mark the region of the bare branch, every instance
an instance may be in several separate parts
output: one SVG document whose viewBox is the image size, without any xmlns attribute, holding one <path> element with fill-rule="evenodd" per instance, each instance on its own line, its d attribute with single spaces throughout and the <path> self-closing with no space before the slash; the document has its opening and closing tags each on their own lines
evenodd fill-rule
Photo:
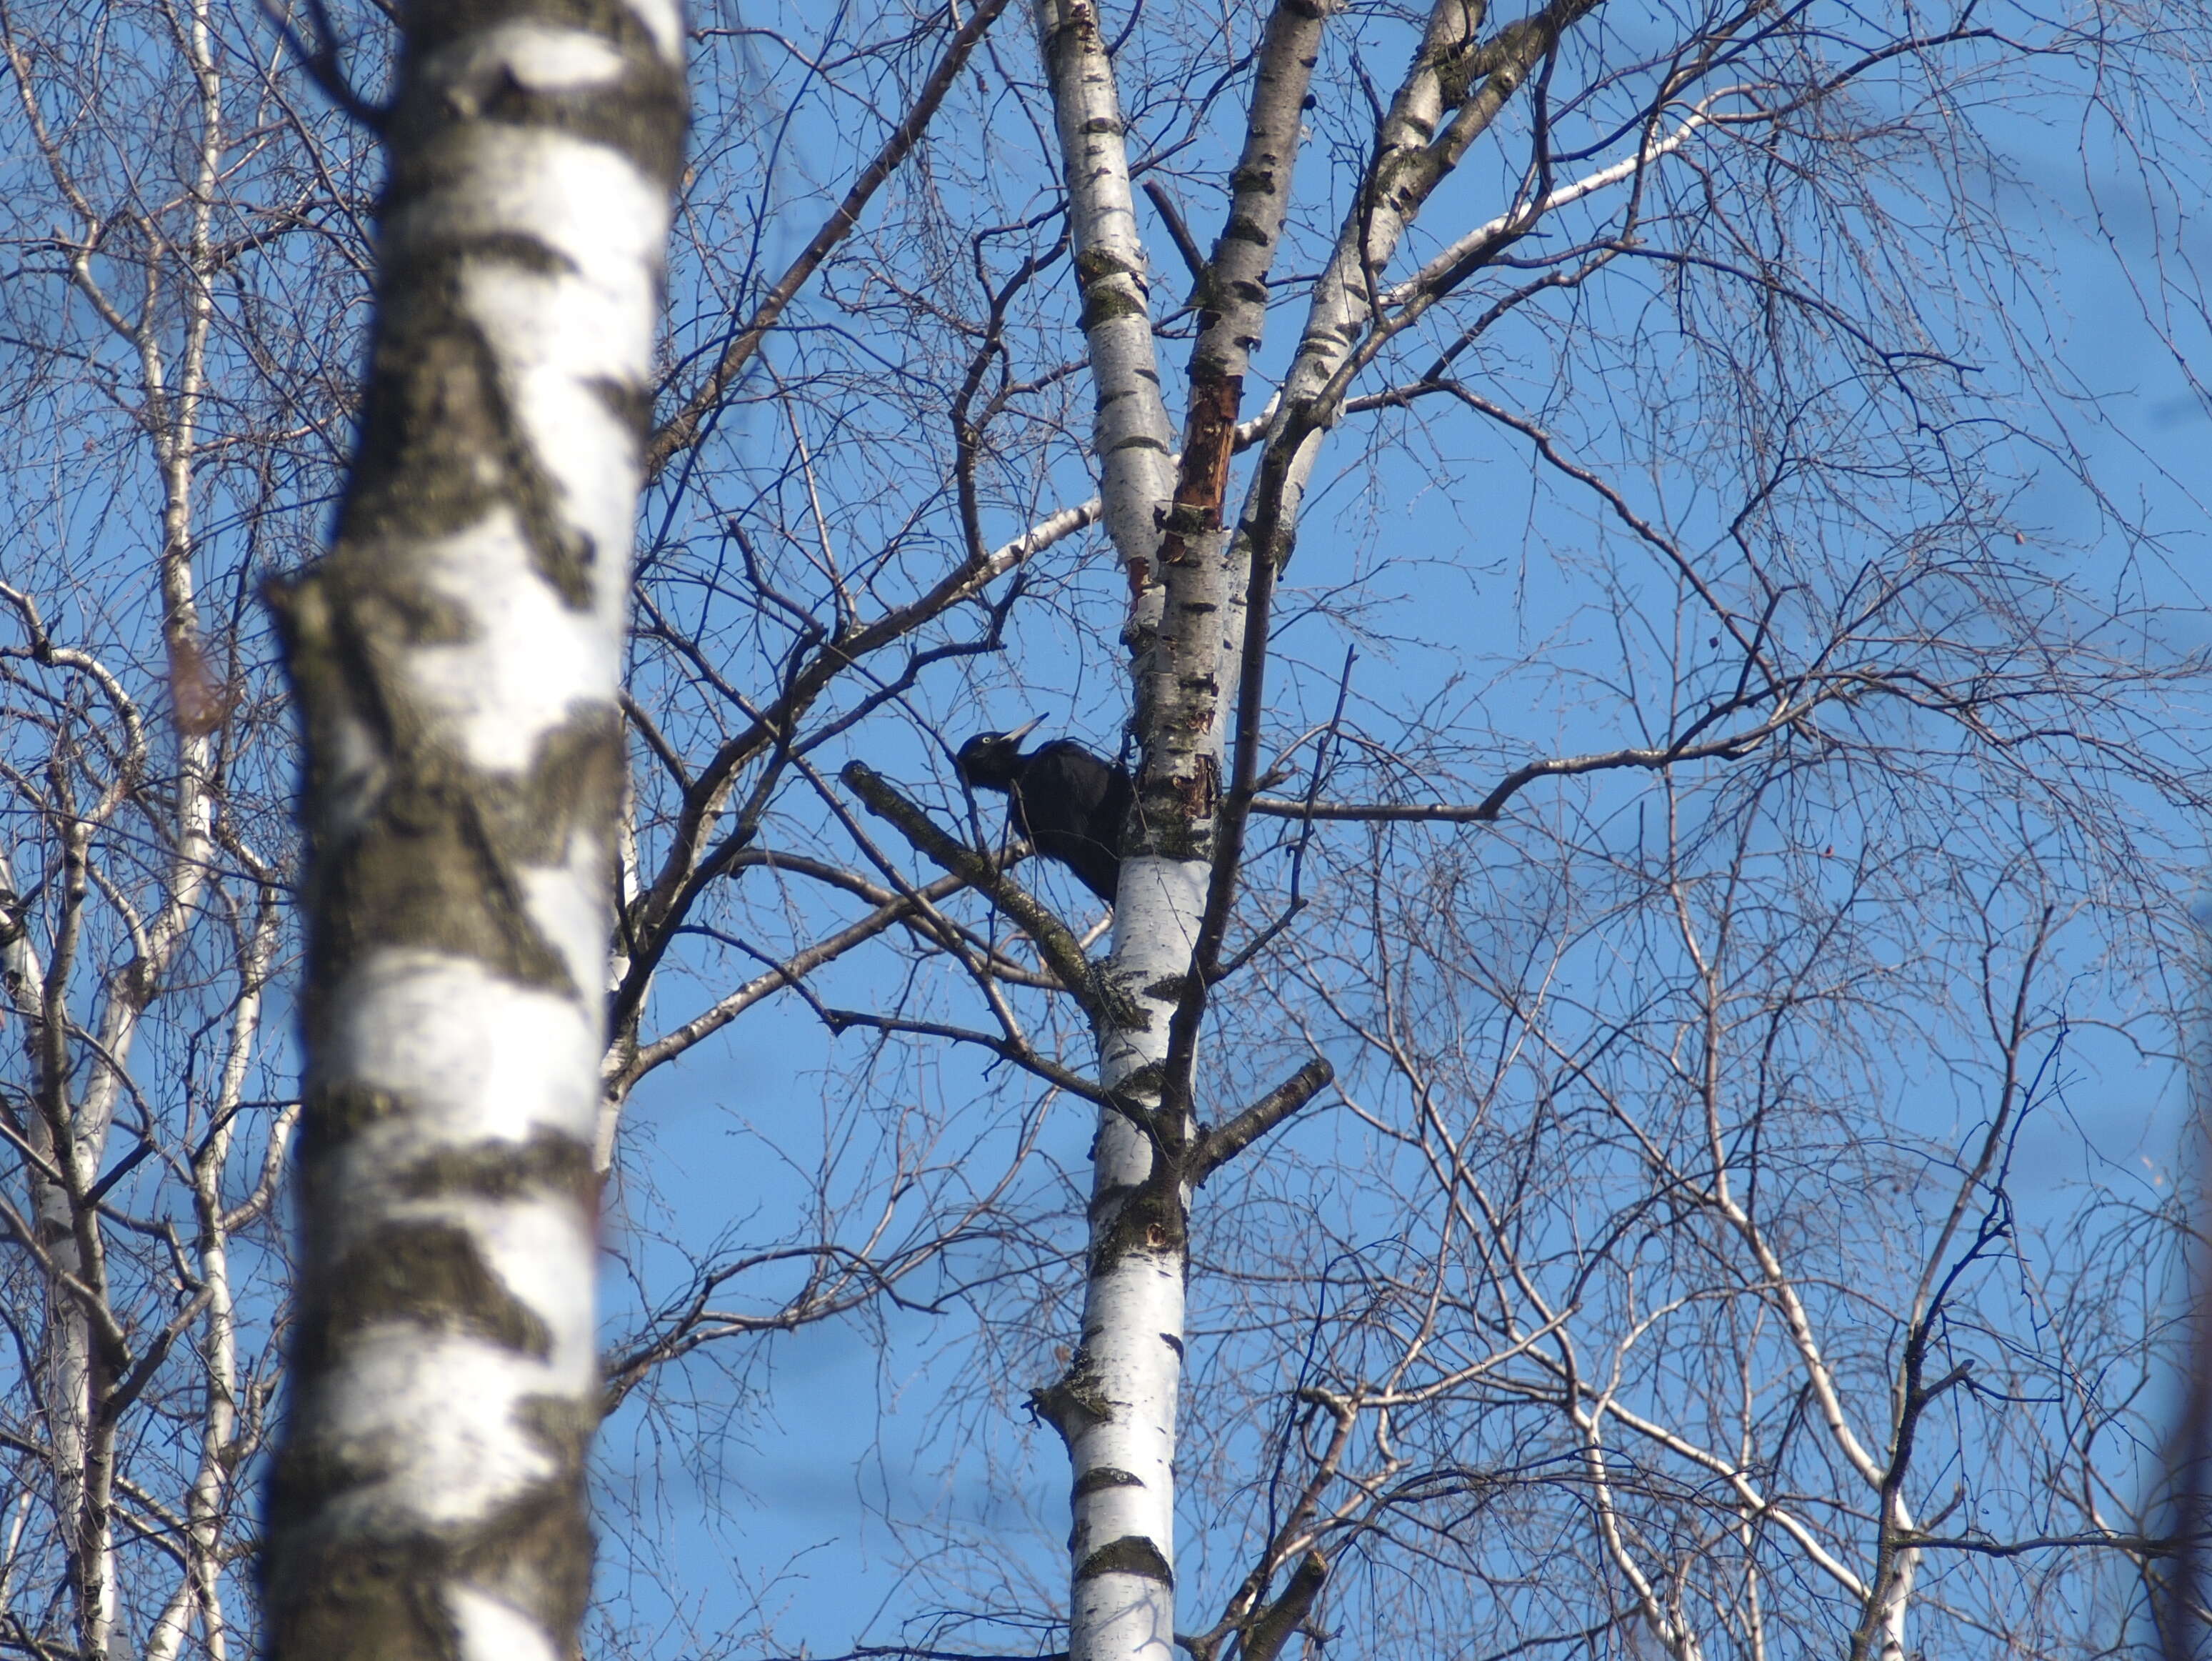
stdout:
<svg viewBox="0 0 2212 1661">
<path fill-rule="evenodd" d="M 838 776 L 871 812 L 893 826 L 920 852 L 989 897 L 1036 941 L 1046 959 L 1086 1013 L 1097 1019 L 1103 1007 L 1103 995 L 1087 958 L 1073 933 L 1029 892 L 982 855 L 943 832 L 923 811 L 862 763 L 852 762 Z"/>
<path fill-rule="evenodd" d="M 1200 1137 L 1188 1157 L 1188 1180 L 1194 1187 L 1201 1185 L 1223 1165 L 1309 1104 L 1323 1089 L 1334 1080 L 1334 1068 L 1325 1058 L 1316 1058 L 1266 1095 Z"/>
</svg>

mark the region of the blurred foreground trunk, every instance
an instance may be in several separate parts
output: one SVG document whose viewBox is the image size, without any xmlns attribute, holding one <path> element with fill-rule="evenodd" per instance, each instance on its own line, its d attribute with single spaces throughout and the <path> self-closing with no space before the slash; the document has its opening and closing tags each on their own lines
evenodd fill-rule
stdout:
<svg viewBox="0 0 2212 1661">
<path fill-rule="evenodd" d="M 616 703 L 665 237 L 684 127 L 681 17 L 667 0 L 590 12 L 526 3 L 409 9 L 396 101 L 386 118 L 392 178 L 380 211 L 379 307 L 357 459 L 330 555 L 274 596 L 307 735 L 309 959 L 302 1005 L 307 1075 L 301 1163 L 303 1246 L 290 1420 L 270 1490 L 264 1569 L 271 1652 L 280 1658 L 573 1655 L 591 1572 L 583 1460 L 600 1411 L 593 1303 L 598 1184 L 592 1163 L 623 747 Z"/>
</svg>

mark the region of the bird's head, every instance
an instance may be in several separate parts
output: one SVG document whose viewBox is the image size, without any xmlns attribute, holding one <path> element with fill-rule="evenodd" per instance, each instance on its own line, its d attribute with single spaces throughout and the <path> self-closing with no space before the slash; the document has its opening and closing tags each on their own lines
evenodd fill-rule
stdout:
<svg viewBox="0 0 2212 1661">
<path fill-rule="evenodd" d="M 1040 723 L 1035 720 L 1012 732 L 980 733 L 966 741 L 955 754 L 956 773 L 969 787 L 1006 790 L 1011 785 L 1020 764 L 1019 742 Z"/>
</svg>

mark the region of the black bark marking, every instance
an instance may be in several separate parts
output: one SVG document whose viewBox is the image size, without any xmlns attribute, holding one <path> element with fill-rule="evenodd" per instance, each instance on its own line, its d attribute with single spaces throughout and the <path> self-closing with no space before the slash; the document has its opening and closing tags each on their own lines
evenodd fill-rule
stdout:
<svg viewBox="0 0 2212 1661">
<path fill-rule="evenodd" d="M 1107 1488 L 1145 1486 L 1141 1478 L 1128 1471 L 1110 1466 L 1097 1466 L 1080 1475 L 1073 1484 L 1071 1498 L 1075 1500 Z"/>
<path fill-rule="evenodd" d="M 440 1593 L 454 1582 L 471 1585 L 547 1621 L 548 1639 L 576 1629 L 586 1610 L 593 1542 L 583 1511 L 584 1454 L 592 1427 L 576 1404 L 565 1399 L 532 1398 L 517 1409 L 530 1434 L 550 1458 L 556 1472 L 472 1524 L 447 1531 L 398 1529 L 381 1534 L 324 1524 L 330 1504 L 386 1477 L 386 1470 L 322 1446 L 298 1444 L 285 1451 L 267 1490 L 270 1550 L 262 1565 L 272 1656 L 371 1658 L 374 1661 L 459 1661 L 460 1637 Z"/>
<path fill-rule="evenodd" d="M 465 532 L 504 508 L 514 513 L 534 565 L 573 609 L 590 605 L 597 550 L 564 521 L 560 486 L 540 463 L 520 421 L 496 355 L 468 309 L 464 289 L 471 267 L 512 265 L 538 275 L 567 268 L 565 258 L 538 240 L 505 234 L 434 243 L 411 238 L 387 257 L 363 403 L 361 447 L 342 511 L 334 564 L 355 550 L 380 563 L 380 547 Z M 632 430 L 641 447 L 642 423 Z"/>
<path fill-rule="evenodd" d="M 1103 1384 L 1086 1350 L 1079 1348 L 1062 1377 L 1053 1384 L 1031 1391 L 1026 1402 L 1030 1411 L 1050 1424 L 1069 1445 L 1084 1431 L 1112 1417 L 1113 1402 L 1103 1394 Z"/>
<path fill-rule="evenodd" d="M 302 1165 L 311 1166 L 375 1124 L 405 1114 L 407 1105 L 392 1093 L 352 1080 L 311 1088 L 304 1100 L 297 1153 Z"/>
<path fill-rule="evenodd" d="M 637 13 L 616 0 L 542 0 L 529 8 L 533 23 L 598 35 L 625 60 L 621 74 L 600 84 L 540 91 L 520 84 L 505 64 L 492 64 L 465 81 L 443 74 L 434 84 L 425 72 L 426 60 L 458 40 L 513 19 L 513 0 L 447 0 L 447 3 L 408 7 L 401 82 L 411 92 L 395 106 L 388 133 L 395 155 L 410 156 L 436 150 L 442 130 L 476 120 L 561 131 L 617 149 L 663 191 L 673 190 L 680 172 L 688 96 L 681 66 L 667 64 Z M 398 198 L 400 180 L 397 170 L 386 203 Z"/>
<path fill-rule="evenodd" d="M 1091 1252 L 1090 1274 L 1094 1279 L 1109 1273 L 1131 1254 L 1170 1256 L 1180 1263 L 1188 1250 L 1188 1219 L 1182 1202 L 1180 1175 L 1175 1160 L 1155 1147 L 1148 1177 L 1127 1191 L 1117 1210 L 1100 1227 Z"/>
<path fill-rule="evenodd" d="M 404 605 L 408 575 L 357 545 L 343 547 L 312 575 L 273 590 L 269 597 L 285 641 L 287 667 L 307 727 L 309 963 L 302 1011 L 311 1036 L 323 1031 L 325 1002 L 356 962 L 379 947 L 416 946 L 474 960 L 514 981 L 582 998 L 561 954 L 541 934 L 525 906 L 522 871 L 566 862 L 575 836 L 596 834 L 611 885 L 612 850 L 603 837 L 618 806 L 624 764 L 619 718 L 611 705 L 579 708 L 566 722 L 541 735 L 526 766 L 517 775 L 489 775 L 449 747 L 411 702 L 405 656 L 412 648 L 451 638 L 460 620 L 444 610 Z M 366 768 L 358 760 L 365 737 L 374 754 Z"/>
<path fill-rule="evenodd" d="M 1170 1587 L 1176 1584 L 1173 1572 L 1162 1552 L 1150 1538 L 1141 1536 L 1125 1536 L 1097 1548 L 1085 1558 L 1073 1576 L 1077 1584 L 1108 1573 L 1124 1573 L 1152 1579 Z"/>
<path fill-rule="evenodd" d="M 443 1194 L 464 1194 L 495 1202 L 543 1194 L 559 1194 L 574 1201 L 588 1213 L 596 1210 L 600 1183 L 587 1146 L 542 1127 L 523 1143 L 489 1142 L 445 1150 L 417 1160 L 398 1175 L 398 1191 L 412 1199 Z"/>
<path fill-rule="evenodd" d="M 452 1223 L 426 1221 L 386 1223 L 361 1238 L 305 1291 L 294 1364 L 311 1379 L 331 1369 L 349 1336 L 374 1326 L 401 1323 L 425 1329 L 463 1333 L 540 1361 L 551 1355 L 552 1335 L 537 1313 L 514 1297 L 483 1256 L 477 1241 L 467 1231 Z"/>
</svg>

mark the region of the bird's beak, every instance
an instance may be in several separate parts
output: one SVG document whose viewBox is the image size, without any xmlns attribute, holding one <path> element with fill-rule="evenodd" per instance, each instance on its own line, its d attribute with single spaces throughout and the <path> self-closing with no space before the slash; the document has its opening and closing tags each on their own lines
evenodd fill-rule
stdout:
<svg viewBox="0 0 2212 1661">
<path fill-rule="evenodd" d="M 1005 734 L 1006 741 L 1012 743 L 1018 743 L 1042 722 L 1043 717 L 1036 717 L 1020 727 Z"/>
</svg>

